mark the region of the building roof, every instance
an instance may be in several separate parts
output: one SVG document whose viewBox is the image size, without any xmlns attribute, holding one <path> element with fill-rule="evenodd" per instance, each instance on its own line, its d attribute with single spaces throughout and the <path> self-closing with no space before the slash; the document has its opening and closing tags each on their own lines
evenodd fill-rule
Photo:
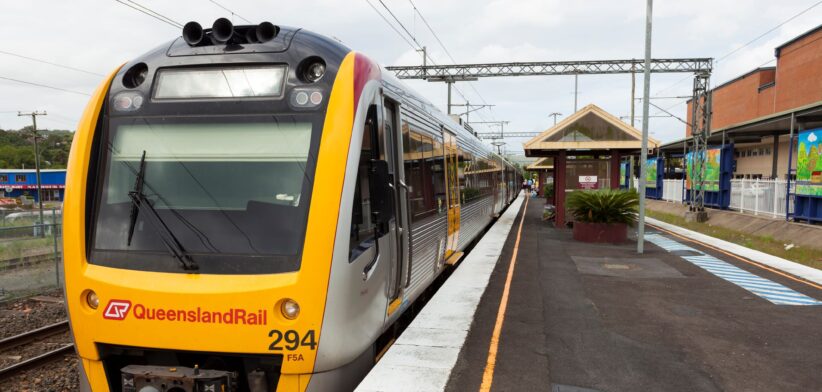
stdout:
<svg viewBox="0 0 822 392">
<path fill-rule="evenodd" d="M 817 32 L 822 31 L 822 23 L 814 28 L 811 29 L 802 34 L 795 37 L 779 46 L 775 48 L 775 56 L 778 58 L 782 49 L 793 44 L 798 41 Z"/>
<path fill-rule="evenodd" d="M 539 151 L 580 150 L 636 150 L 641 148 L 642 133 L 594 104 L 590 104 L 523 144 L 526 154 Z M 649 138 L 649 148 L 655 148 L 659 145 L 659 141 Z"/>
<path fill-rule="evenodd" d="M 775 113 L 762 116 L 716 129 L 712 129 L 709 136 L 708 143 L 717 145 L 721 144 L 723 132 L 728 138 L 732 138 L 738 143 L 759 142 L 762 136 L 782 135 L 790 133 L 791 117 L 794 116 L 795 129 L 797 133 L 800 122 L 804 129 L 813 129 L 822 126 L 822 100 L 813 103 Z M 666 143 L 659 148 L 663 151 L 681 151 L 685 142 L 692 140 L 692 135 Z"/>
</svg>

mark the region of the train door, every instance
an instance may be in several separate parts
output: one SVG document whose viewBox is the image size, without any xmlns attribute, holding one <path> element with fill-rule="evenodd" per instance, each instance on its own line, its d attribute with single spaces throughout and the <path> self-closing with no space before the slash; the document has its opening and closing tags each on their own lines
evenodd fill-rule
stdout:
<svg viewBox="0 0 822 392">
<path fill-rule="evenodd" d="M 399 103 L 385 96 L 384 101 L 384 128 L 386 159 L 392 172 L 392 184 L 394 189 L 395 225 L 392 241 L 393 246 L 391 271 L 389 277 L 389 305 L 388 314 L 392 313 L 400 306 L 404 277 L 407 273 L 409 256 L 409 237 L 407 207 L 407 188 L 404 181 L 402 154 L 403 150 L 399 125 Z"/>
<path fill-rule="evenodd" d="M 458 175 L 458 151 L 455 135 L 444 129 L 443 136 L 445 155 L 446 177 L 447 201 L 447 241 L 445 254 L 446 262 L 453 265 L 462 255 L 457 253 L 460 224 L 460 193 Z"/>
</svg>

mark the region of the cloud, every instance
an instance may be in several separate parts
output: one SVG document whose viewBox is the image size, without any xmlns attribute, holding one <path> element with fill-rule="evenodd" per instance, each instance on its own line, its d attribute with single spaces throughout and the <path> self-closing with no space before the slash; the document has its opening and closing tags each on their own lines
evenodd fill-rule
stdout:
<svg viewBox="0 0 822 392">
<path fill-rule="evenodd" d="M 487 62 L 643 58 L 645 0 L 597 0 L 575 1 L 545 0 L 413 0 L 415 4 L 457 62 Z M 7 2 L 0 14 L 0 36 L 7 37 L 0 49 L 106 74 L 130 59 L 180 35 L 180 30 L 113 1 L 76 0 L 68 2 L 50 2 L 47 7 L 24 1 Z M 809 5 L 804 0 L 725 2 L 694 0 L 654 2 L 653 57 L 718 57 L 746 43 Z M 375 13 L 365 0 L 306 0 L 288 3 L 242 0 L 220 3 L 256 23 L 265 20 L 284 25 L 296 26 L 334 37 L 383 65 L 421 64 L 421 55 L 405 42 Z M 548 113 L 559 112 L 565 117 L 574 111 L 574 79 L 568 76 L 516 78 L 487 78 L 471 84 L 459 83 L 455 86 L 473 103 L 486 102 L 498 106 L 470 114 L 472 120 L 509 120 L 506 130 L 543 130 L 553 123 Z M 16 117 L 16 110 L 49 110 L 49 116 L 42 116 L 43 128 L 70 128 L 80 116 L 89 98 L 0 80 L 0 127 L 16 129 L 29 124 L 29 119 Z M 822 18 L 822 7 L 815 8 L 719 63 L 711 80 L 716 86 L 773 58 L 773 47 L 817 25 Z M 0 75 L 89 93 L 104 79 L 0 54 Z M 579 107 L 592 102 L 620 117 L 630 113 L 630 75 L 580 76 L 579 81 Z M 140 0 L 141 4 L 181 23 L 194 19 L 205 25 L 229 13 L 206 0 Z M 382 0 L 438 63 L 451 63 L 450 57 L 406 0 Z M 666 142 L 684 136 L 684 125 L 674 118 L 651 118 L 649 127 L 654 136 Z M 407 84 L 444 110 L 447 98 L 444 84 L 410 80 Z M 653 74 L 651 89 L 653 93 L 683 78 L 681 74 Z M 660 94 L 666 96 L 691 95 L 691 82 L 688 78 Z M 670 109 L 675 115 L 685 118 L 685 104 Z M 636 94 L 642 94 L 642 76 L 637 77 Z M 664 107 L 675 105 L 675 100 L 654 101 Z M 463 103 L 461 95 L 454 90 L 453 102 Z M 369 0 L 389 17 L 378 1 Z M 636 116 L 641 116 L 641 106 L 636 105 Z"/>
<path fill-rule="evenodd" d="M 811 132 L 808 136 L 808 141 L 812 143 L 816 142 L 817 140 L 817 135 L 816 137 L 815 133 Z"/>
</svg>

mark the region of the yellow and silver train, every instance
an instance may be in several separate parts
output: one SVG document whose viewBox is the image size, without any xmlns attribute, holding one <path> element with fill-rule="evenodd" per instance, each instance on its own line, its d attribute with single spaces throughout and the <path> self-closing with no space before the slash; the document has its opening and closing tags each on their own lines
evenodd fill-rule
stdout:
<svg viewBox="0 0 822 392">
<path fill-rule="evenodd" d="M 364 56 L 331 39 L 304 30 L 273 25 L 235 26 L 221 17 L 209 30 L 191 21 L 179 37 L 116 69 L 93 94 L 79 125 L 71 150 L 64 207 L 64 262 L 65 290 L 74 341 L 80 358 L 81 390 L 137 392 L 175 391 L 323 391 L 352 389 L 374 364 L 380 338 L 441 273 L 518 193 L 519 176 L 513 167 L 474 136 Z"/>
</svg>

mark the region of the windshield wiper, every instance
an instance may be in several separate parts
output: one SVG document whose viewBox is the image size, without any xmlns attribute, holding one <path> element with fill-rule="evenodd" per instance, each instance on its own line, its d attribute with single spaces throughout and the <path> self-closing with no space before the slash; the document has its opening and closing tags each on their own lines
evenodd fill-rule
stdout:
<svg viewBox="0 0 822 392">
<path fill-rule="evenodd" d="M 167 226 L 149 200 L 143 192 L 145 173 L 145 162 L 146 152 L 143 151 L 140 163 L 140 168 L 137 174 L 134 189 L 127 194 L 132 202 L 128 238 L 128 245 L 130 246 L 139 212 L 147 213 L 148 220 L 157 231 L 162 241 L 173 257 L 181 263 L 184 270 L 193 271 L 197 271 L 199 268 L 196 262 L 192 260 L 171 230 Z"/>
</svg>

